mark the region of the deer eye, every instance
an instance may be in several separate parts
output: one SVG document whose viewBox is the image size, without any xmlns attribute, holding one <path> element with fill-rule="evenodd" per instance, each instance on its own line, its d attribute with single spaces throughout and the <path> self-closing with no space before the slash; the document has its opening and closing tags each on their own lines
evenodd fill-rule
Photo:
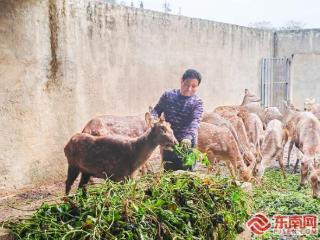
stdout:
<svg viewBox="0 0 320 240">
<path fill-rule="evenodd" d="M 161 128 L 162 131 L 166 132 L 167 130 L 163 125 Z"/>
</svg>

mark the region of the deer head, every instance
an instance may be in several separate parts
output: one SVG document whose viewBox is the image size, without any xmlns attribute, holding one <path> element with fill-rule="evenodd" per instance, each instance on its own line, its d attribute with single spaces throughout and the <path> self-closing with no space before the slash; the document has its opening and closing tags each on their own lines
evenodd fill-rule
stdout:
<svg viewBox="0 0 320 240">
<path fill-rule="evenodd" d="M 250 93 L 248 89 L 245 89 L 244 92 L 245 93 L 241 106 L 243 106 L 249 103 L 258 102 L 259 102 L 262 100 L 259 98 L 254 94 Z"/>
<path fill-rule="evenodd" d="M 174 135 L 173 131 L 171 128 L 171 127 L 170 123 L 165 121 L 164 114 L 162 113 L 158 121 L 151 120 L 153 121 L 151 122 L 150 123 L 151 127 L 151 131 L 153 132 L 155 138 L 155 142 L 156 142 L 162 147 L 165 149 L 170 150 L 172 150 L 172 147 L 176 144 L 178 144 L 178 142 Z M 149 113 L 146 113 L 146 119 L 147 117 Z"/>
</svg>

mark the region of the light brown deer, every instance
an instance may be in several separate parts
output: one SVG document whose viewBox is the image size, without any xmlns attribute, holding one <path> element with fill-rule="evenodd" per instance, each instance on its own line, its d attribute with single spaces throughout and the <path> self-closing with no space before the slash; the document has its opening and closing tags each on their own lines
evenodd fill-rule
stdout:
<svg viewBox="0 0 320 240">
<path fill-rule="evenodd" d="M 216 108 L 215 108 L 213 112 L 217 113 L 222 116 L 228 116 L 237 115 L 240 109 L 244 109 L 250 111 L 261 111 L 261 109 L 260 105 L 257 105 L 257 102 L 260 102 L 260 99 L 255 95 L 250 93 L 248 89 L 245 89 L 244 93 L 245 93 L 243 100 L 241 104 L 237 106 L 220 106 Z"/>
<path fill-rule="evenodd" d="M 234 137 L 228 128 L 216 126 L 216 125 L 204 122 L 201 122 L 200 127 L 198 133 L 198 149 L 202 152 L 207 153 L 208 158 L 214 166 L 215 162 L 221 160 L 225 161 L 228 168 L 232 177 L 236 178 L 239 172 L 239 178 L 245 181 L 249 181 L 252 180 L 252 173 L 255 162 L 253 162 L 248 168 L 245 163 L 242 156 L 237 143 Z"/>
<path fill-rule="evenodd" d="M 88 183 L 90 176 L 101 178 L 109 178 L 116 181 L 122 180 L 126 177 L 134 177 L 139 169 L 147 160 L 158 145 L 165 148 L 169 148 L 178 143 L 177 142 L 169 123 L 165 121 L 163 114 L 162 114 L 159 121 L 155 123 L 150 123 L 151 127 L 144 134 L 137 138 L 120 137 L 112 136 L 95 136 L 85 133 L 79 133 L 74 135 L 67 144 L 64 149 L 68 162 L 68 174 L 66 182 L 66 194 L 68 194 L 74 181 L 81 171 L 81 179 L 78 187 L 82 189 L 84 185 Z M 150 113 L 146 113 L 146 120 L 150 119 Z"/>
<path fill-rule="evenodd" d="M 285 105 L 284 113 L 283 117 L 282 122 L 287 130 L 288 130 L 289 136 L 288 140 L 289 142 L 288 154 L 287 161 L 287 167 L 289 167 L 290 163 L 290 159 L 292 150 L 294 146 L 294 136 L 296 133 L 296 128 L 298 120 L 298 117 L 301 112 L 297 109 L 291 104 L 290 104 L 285 101 L 284 102 L 284 107 Z M 297 156 L 298 156 L 298 160 L 297 160 L 294 168 L 294 172 L 296 171 L 301 154 L 298 153 Z"/>
<path fill-rule="evenodd" d="M 282 119 L 282 115 L 277 107 L 265 107 L 261 106 L 260 101 L 260 99 L 254 94 L 250 93 L 248 89 L 245 89 L 245 94 L 243 100 L 241 104 L 237 106 L 220 106 L 214 109 L 214 113 L 215 112 L 224 117 L 228 117 L 233 116 L 238 114 L 240 110 L 246 111 L 250 113 L 254 113 L 258 115 L 262 122 L 264 127 L 264 129 L 270 120 L 276 119 L 280 120 Z"/>
<path fill-rule="evenodd" d="M 205 122 L 213 124 L 220 127 L 227 127 L 234 137 L 234 138 L 238 145 L 240 151 L 243 157 L 247 164 L 248 166 L 251 163 L 256 161 L 254 154 L 251 151 L 249 144 L 247 140 L 246 134 L 244 129 L 241 129 L 242 126 L 243 128 L 243 124 L 239 118 L 240 123 L 240 127 L 239 128 L 239 124 L 235 119 L 232 123 L 218 114 L 213 112 L 214 113 L 206 113 L 203 115 L 202 122 Z M 238 135 L 238 131 L 241 136 L 241 139 L 244 138 L 244 142 L 240 140 L 239 136 Z M 234 118 L 235 116 L 231 117 L 229 118 Z"/>
<path fill-rule="evenodd" d="M 259 150 L 260 146 L 260 138 L 262 137 L 263 131 L 263 124 L 261 120 L 256 113 L 249 113 L 248 111 L 244 110 L 240 110 L 238 114 L 239 117 L 243 120 L 246 130 L 249 141 L 252 144 Z"/>
<path fill-rule="evenodd" d="M 319 162 L 318 163 L 311 165 L 311 169 L 310 178 L 311 186 L 313 190 L 313 198 L 320 198 L 320 166 Z M 319 161 L 319 159 L 317 160 Z"/>
<path fill-rule="evenodd" d="M 320 104 L 315 102 L 317 101 L 313 98 L 307 98 L 305 101 L 304 106 L 304 110 L 307 111 L 312 112 L 320 121 Z"/>
<path fill-rule="evenodd" d="M 316 175 L 318 167 L 319 169 L 320 143 L 320 122 L 312 113 L 308 112 L 300 112 L 296 117 L 296 124 L 294 134 L 292 140 L 297 148 L 303 153 L 303 157 L 301 161 L 301 175 L 300 186 L 304 186 L 307 182 L 307 177 L 310 169 L 312 170 L 310 175 Z"/>
<path fill-rule="evenodd" d="M 288 133 L 287 129 L 283 126 L 282 122 L 276 119 L 269 122 L 268 124 L 262 140 L 260 157 L 257 158 L 257 162 L 254 173 L 258 177 L 263 177 L 264 173 L 267 168 L 271 167 L 274 161 L 278 161 L 284 177 L 285 179 L 286 177 L 283 161 L 283 153 L 284 147 L 288 139 Z"/>
</svg>

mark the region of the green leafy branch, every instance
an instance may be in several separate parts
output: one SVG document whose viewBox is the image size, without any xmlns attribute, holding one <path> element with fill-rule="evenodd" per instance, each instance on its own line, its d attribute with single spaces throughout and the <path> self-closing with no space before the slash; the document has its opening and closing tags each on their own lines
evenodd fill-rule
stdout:
<svg viewBox="0 0 320 240">
<path fill-rule="evenodd" d="M 195 164 L 198 161 L 207 166 L 210 164 L 206 153 L 202 153 L 202 152 L 195 148 L 186 148 L 178 144 L 174 146 L 174 150 L 177 155 L 180 156 L 185 166 L 191 166 Z"/>
</svg>

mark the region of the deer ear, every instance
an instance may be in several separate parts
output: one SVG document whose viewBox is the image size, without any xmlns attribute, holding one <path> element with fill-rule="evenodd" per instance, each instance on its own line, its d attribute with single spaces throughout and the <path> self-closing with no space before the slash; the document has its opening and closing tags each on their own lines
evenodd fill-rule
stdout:
<svg viewBox="0 0 320 240">
<path fill-rule="evenodd" d="M 154 124 L 152 120 L 153 119 L 151 113 L 150 112 L 146 112 L 145 115 L 145 119 L 147 127 L 151 128 L 151 126 L 152 128 Z"/>
<path fill-rule="evenodd" d="M 164 113 L 162 112 L 160 116 L 160 122 L 166 121 L 165 120 Z"/>
</svg>

